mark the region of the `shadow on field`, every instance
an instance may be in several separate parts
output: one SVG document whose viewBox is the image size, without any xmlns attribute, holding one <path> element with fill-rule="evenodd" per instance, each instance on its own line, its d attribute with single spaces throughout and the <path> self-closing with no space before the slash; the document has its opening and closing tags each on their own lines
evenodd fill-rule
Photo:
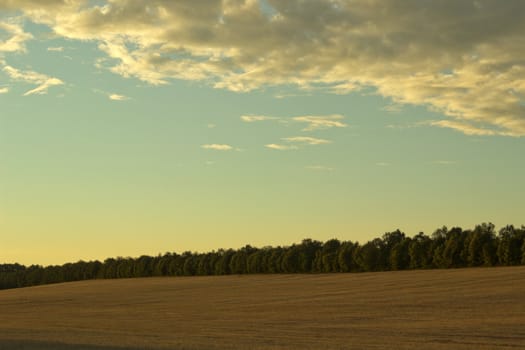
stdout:
<svg viewBox="0 0 525 350">
<path fill-rule="evenodd" d="M 124 347 L 106 346 L 88 345 L 68 344 L 52 342 L 37 342 L 33 341 L 13 340 L 0 340 L 0 350 L 145 350 L 148 348 L 138 347 Z"/>
</svg>

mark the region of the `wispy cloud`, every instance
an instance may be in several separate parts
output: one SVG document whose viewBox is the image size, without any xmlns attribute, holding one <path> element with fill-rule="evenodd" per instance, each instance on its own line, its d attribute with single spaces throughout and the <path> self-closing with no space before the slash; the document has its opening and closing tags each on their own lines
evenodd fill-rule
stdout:
<svg viewBox="0 0 525 350">
<path fill-rule="evenodd" d="M 266 121 L 273 120 L 283 124 L 287 124 L 291 121 L 299 123 L 305 123 L 308 125 L 301 131 L 311 131 L 323 129 L 338 128 L 342 128 L 348 126 L 343 121 L 345 117 L 336 113 L 331 115 L 312 115 L 289 117 L 291 118 L 260 115 L 242 115 L 240 118 L 242 121 L 250 123 L 262 121 Z"/>
<path fill-rule="evenodd" d="M 9 92 L 9 88 L 7 87 L 3 87 L 1 88 L 0 89 L 0 94 L 5 94 Z"/>
<path fill-rule="evenodd" d="M 307 123 L 308 125 L 302 131 L 311 131 L 321 129 L 327 129 L 335 127 L 340 128 L 346 127 L 348 125 L 343 122 L 344 116 L 336 114 L 332 115 L 320 116 L 301 116 L 293 117 L 292 120 L 298 122 Z"/>
<path fill-rule="evenodd" d="M 201 148 L 205 149 L 221 151 L 229 151 L 233 149 L 234 148 L 230 145 L 226 144 L 203 144 L 205 145 L 201 145 Z"/>
<path fill-rule="evenodd" d="M 242 115 L 240 118 L 242 121 L 247 122 L 267 121 L 268 120 L 277 120 L 281 118 L 276 117 L 267 116 L 259 115 Z"/>
<path fill-rule="evenodd" d="M 500 134 L 506 134 L 506 133 L 480 127 L 473 125 L 472 123 L 455 121 L 451 120 L 443 120 L 439 121 L 432 121 L 427 124 L 434 126 L 453 129 L 461 132 L 467 135 L 488 136 Z"/>
<path fill-rule="evenodd" d="M 301 148 L 297 145 L 315 145 L 328 144 L 332 142 L 329 140 L 303 136 L 295 136 L 293 137 L 288 137 L 280 139 L 284 141 L 288 144 L 277 144 L 273 143 L 271 144 L 266 144 L 265 147 L 276 150 L 297 150 Z"/>
<path fill-rule="evenodd" d="M 48 46 L 47 51 L 54 52 L 62 52 L 64 51 L 64 47 L 49 47 Z"/>
<path fill-rule="evenodd" d="M 383 167 L 390 166 L 390 163 L 386 162 L 378 162 L 374 164 L 377 166 Z"/>
<path fill-rule="evenodd" d="M 298 149 L 298 147 L 294 145 L 273 144 L 272 144 L 266 144 L 265 147 L 270 149 L 277 150 L 294 150 Z"/>
<path fill-rule="evenodd" d="M 130 98 L 124 95 L 117 94 L 113 93 L 112 93 L 108 95 L 108 97 L 109 99 L 115 101 L 122 101 L 129 100 Z"/>
<path fill-rule="evenodd" d="M 46 94 L 49 88 L 55 86 L 63 85 L 64 83 L 62 80 L 39 73 L 32 71 L 22 71 L 8 65 L 3 66 L 3 70 L 12 80 L 25 82 L 31 84 L 37 85 L 37 87 L 24 93 L 23 95 L 26 96 L 37 94 Z"/>
<path fill-rule="evenodd" d="M 328 144 L 332 142 L 332 141 L 324 139 L 321 139 L 312 137 L 298 136 L 294 136 L 296 137 L 291 137 L 283 138 L 282 140 L 289 142 L 300 143 L 311 145 L 315 145 Z"/>
<path fill-rule="evenodd" d="M 312 96 L 312 93 L 278 93 L 274 95 L 275 98 L 280 99 L 291 98 L 295 97 L 299 97 Z"/>
</svg>

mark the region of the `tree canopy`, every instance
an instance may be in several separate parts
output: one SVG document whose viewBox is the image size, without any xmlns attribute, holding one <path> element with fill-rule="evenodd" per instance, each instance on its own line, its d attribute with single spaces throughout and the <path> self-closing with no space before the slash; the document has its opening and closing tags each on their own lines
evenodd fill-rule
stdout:
<svg viewBox="0 0 525 350">
<path fill-rule="evenodd" d="M 248 245 L 236 250 L 232 249 L 222 249 L 205 253 L 188 252 L 160 254 L 154 257 L 144 255 L 137 258 L 125 257 L 109 258 L 103 261 L 78 262 L 52 266 L 9 264 L 0 265 L 0 289 L 14 288 L 45 284 L 84 280 L 160 276 L 182 276 L 268 273 L 324 273 L 382 271 L 412 269 L 451 268 L 489 266 L 507 266 L 525 264 L 525 225 L 518 228 L 508 224 L 496 233 L 494 225 L 490 223 L 484 223 L 466 231 L 458 227 L 451 228 L 443 227 L 436 230 L 429 236 L 421 232 L 411 238 L 399 230 L 384 233 L 381 238 L 376 238 L 363 244 L 356 242 L 333 239 L 323 242 L 310 239 L 305 239 L 300 243 L 289 246 L 266 247 L 258 248 Z"/>
</svg>

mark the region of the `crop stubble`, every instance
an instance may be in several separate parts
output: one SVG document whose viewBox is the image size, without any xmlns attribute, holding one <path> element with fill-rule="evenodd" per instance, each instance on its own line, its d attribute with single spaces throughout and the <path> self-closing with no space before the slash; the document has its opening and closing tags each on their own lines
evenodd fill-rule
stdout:
<svg viewBox="0 0 525 350">
<path fill-rule="evenodd" d="M 107 350 L 123 347 L 130 349 L 383 349 L 525 349 L 525 267 L 481 268 L 348 274 L 281 275 L 262 275 L 155 278 L 86 281 L 0 291 L 0 349 L 43 349 Z"/>
</svg>

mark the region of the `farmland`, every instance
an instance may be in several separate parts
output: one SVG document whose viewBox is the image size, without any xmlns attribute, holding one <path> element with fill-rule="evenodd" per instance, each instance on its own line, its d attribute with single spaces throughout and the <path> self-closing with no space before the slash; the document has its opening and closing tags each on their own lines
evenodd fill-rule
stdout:
<svg viewBox="0 0 525 350">
<path fill-rule="evenodd" d="M 0 349 L 75 349 L 98 350 L 121 349 L 339 349 L 347 348 L 436 349 L 520 349 L 525 342 L 525 267 L 499 267 L 462 269 L 336 274 L 255 275 L 144 278 L 83 281 L 0 291 Z"/>
</svg>

